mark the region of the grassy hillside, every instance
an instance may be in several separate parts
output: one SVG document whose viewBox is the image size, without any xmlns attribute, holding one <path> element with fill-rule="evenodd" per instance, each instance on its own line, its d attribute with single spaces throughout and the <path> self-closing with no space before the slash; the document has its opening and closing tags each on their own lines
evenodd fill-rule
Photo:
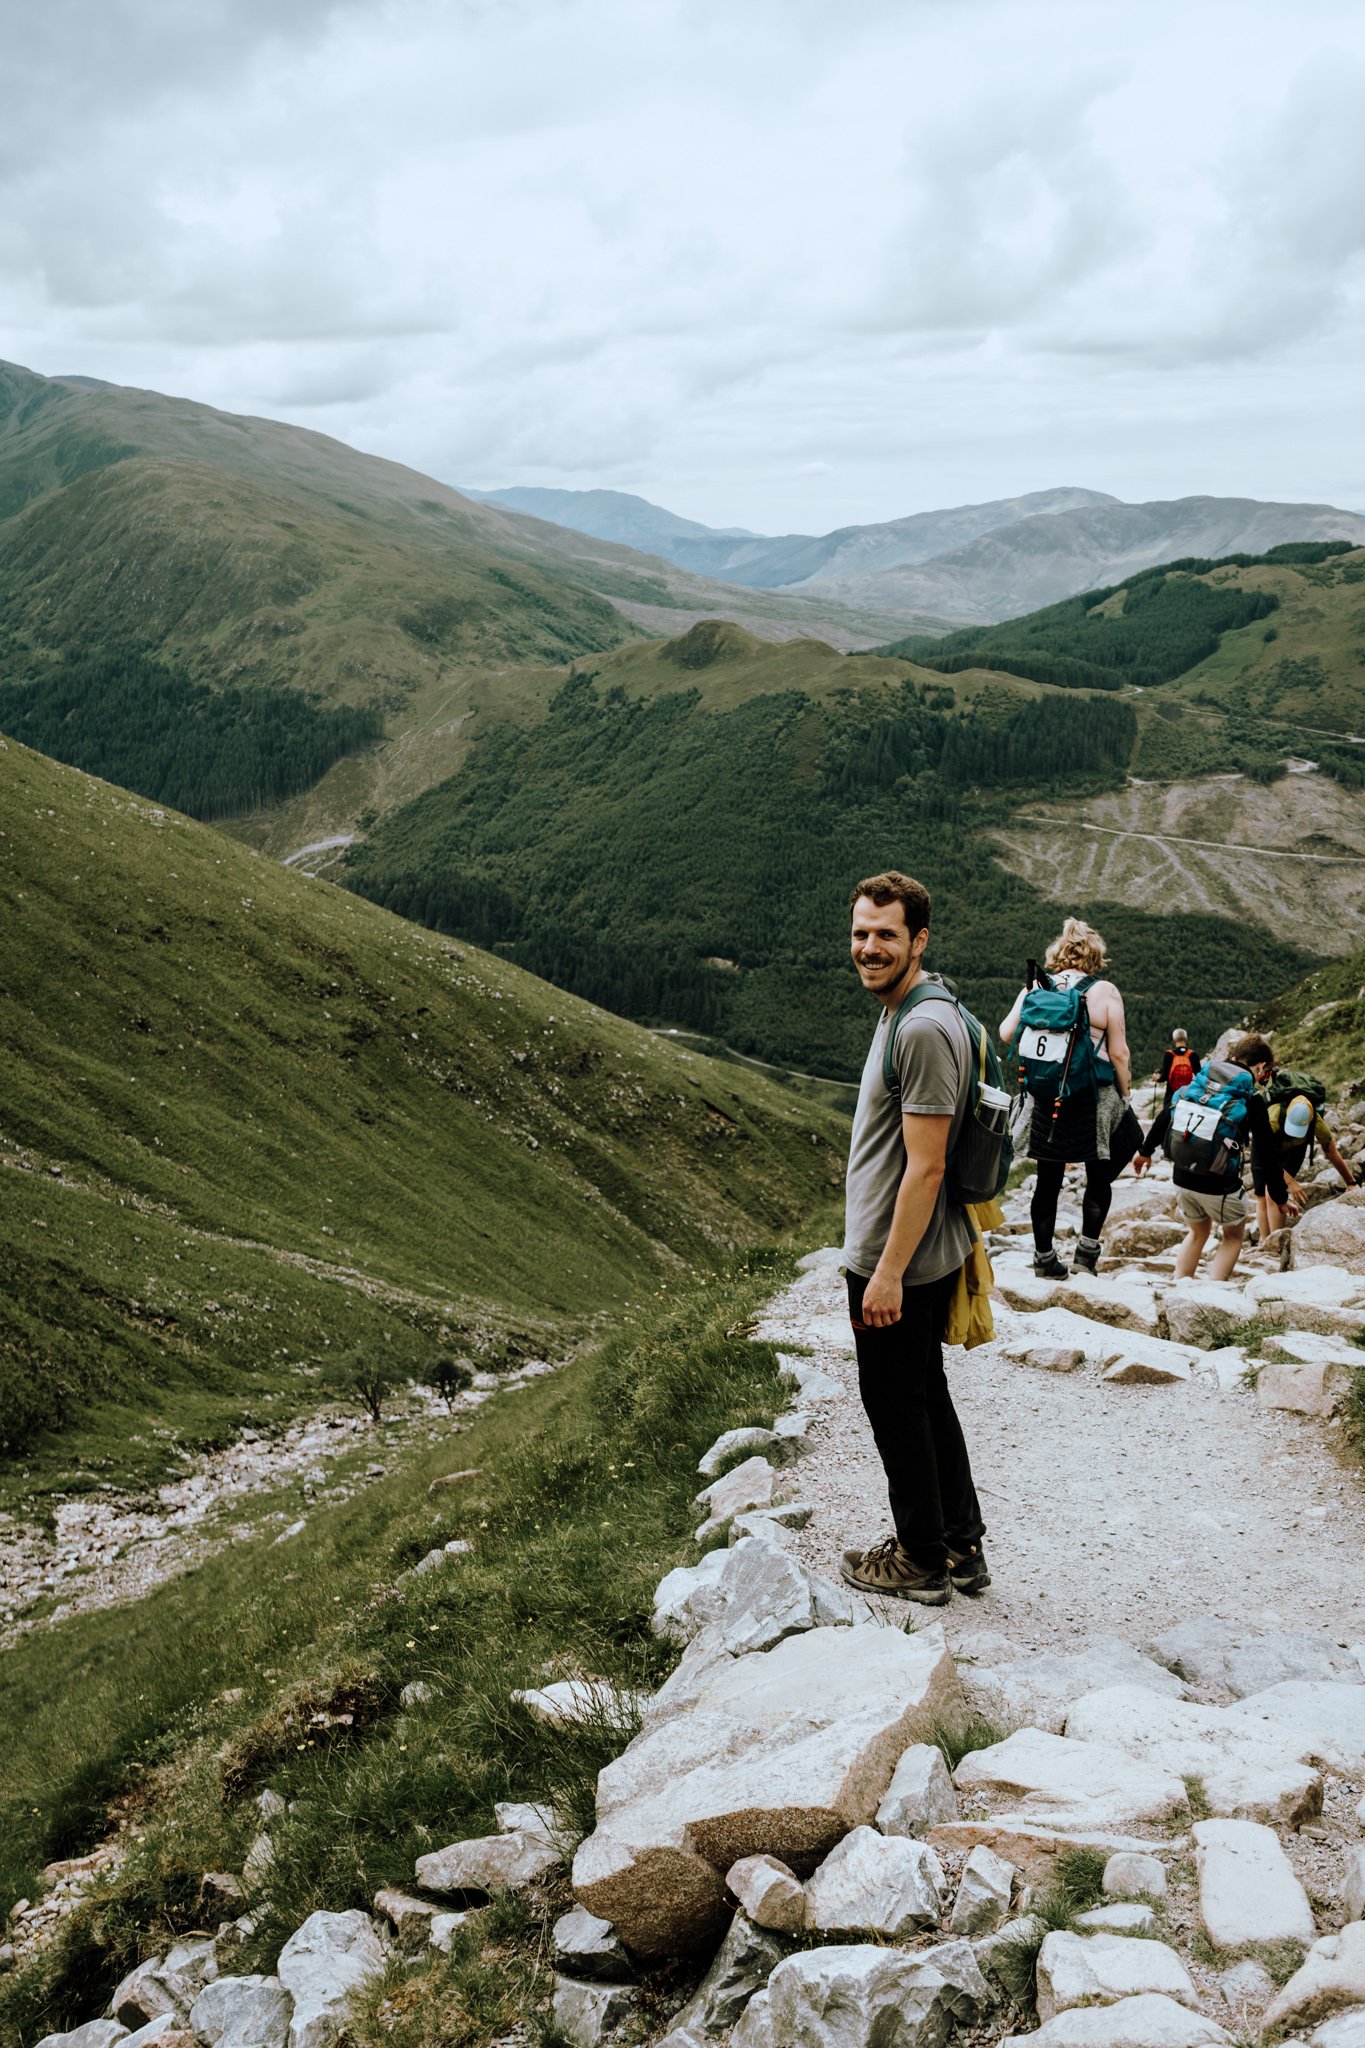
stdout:
<svg viewBox="0 0 1365 2048">
<path fill-rule="evenodd" d="M 573 1840 L 590 1826 L 596 1771 L 622 1740 L 609 1725 L 556 1734 L 511 1703 L 512 1690 L 583 1672 L 626 1687 L 657 1684 L 676 1657 L 650 1630 L 651 1592 L 664 1570 L 691 1555 L 697 1458 L 724 1428 L 770 1420 L 783 1401 L 771 1349 L 744 1334 L 762 1299 L 793 1272 L 790 1259 L 774 1249 L 647 1299 L 601 1348 L 523 1393 L 480 1409 L 466 1433 L 409 1462 L 339 1508 L 315 1512 L 286 1547 L 250 1541 L 132 1605 L 67 1621 L 0 1656 L 0 1706 L 10 1738 L 0 1748 L 0 1914 L 35 1884 L 42 1863 L 116 1835 L 119 1861 L 42 1956 L 0 1979 L 0 2045 L 15 2048 L 94 2015 L 127 1967 L 200 1923 L 199 1880 L 205 1870 L 237 1870 L 260 1824 L 255 1798 L 268 1785 L 289 1803 L 272 1829 L 275 1857 L 251 1888 L 255 1931 L 237 1969 L 272 1969 L 283 1938 L 313 1909 L 367 1908 L 379 1884 L 410 1888 L 415 1855 L 493 1826 L 495 1800 L 553 1800 Z M 514 2029 L 550 2048 L 551 1921 L 570 1902 L 563 1878 L 535 1901 L 476 1915 L 448 1958 L 427 1948 L 398 1962 L 384 1991 L 396 1994 L 350 2027 L 357 2048 L 482 2048 Z M 458 1564 L 416 1579 L 398 1575 L 434 1545 L 455 1537 L 470 1547 Z M 469 1485 L 428 1498 L 427 1483 L 457 1465 L 481 1468 Z M 427 1697 L 403 1710 L 400 1689 L 417 1678 Z M 665 2018 L 648 1987 L 646 2012 Z"/>
<path fill-rule="evenodd" d="M 870 1019 L 846 958 L 846 890 L 862 874 L 894 864 L 922 875 L 938 899 L 932 959 L 989 1019 L 1004 1014 L 1027 956 L 1041 951 L 1060 917 L 1031 887 L 1027 860 L 1003 868 L 988 834 L 1024 793 L 1122 787 L 1138 729 L 1133 707 L 1107 693 L 1062 693 L 983 676 L 946 681 L 901 664 L 845 660 L 836 688 L 828 658 L 803 657 L 802 686 L 780 687 L 784 665 L 773 658 L 762 690 L 731 629 L 696 630 L 667 647 L 625 651 L 563 685 L 540 723 L 487 729 L 458 773 L 379 824 L 348 859 L 347 876 L 365 894 L 447 931 L 468 934 L 625 1013 L 711 1032 L 747 1052 L 841 1078 L 859 1071 Z M 1131 1005 L 1140 1059 L 1154 1058 L 1176 1008 L 1190 1029 L 1206 1030 L 1300 972 L 1306 956 L 1271 936 L 1253 939 L 1218 918 L 1132 911 L 1089 898 L 1078 904 L 1106 930 Z"/>
<path fill-rule="evenodd" d="M 756 1075 L 669 1046 L 498 961 L 406 925 L 350 894 L 293 874 L 191 822 L 9 743 L 0 743 L 0 909 L 9 941 L 0 988 L 0 1053 L 7 1079 L 0 1115 L 0 1244 L 8 1281 L 0 1308 L 0 1468 L 57 1490 L 161 1470 L 181 1443 L 201 1443 L 255 1411 L 274 1421 L 308 1403 L 316 1366 L 340 1345 L 374 1344 L 414 1371 L 443 1346 L 492 1361 L 565 1345 L 644 1289 L 791 1224 L 839 1174 L 839 1121 Z"/>
<path fill-rule="evenodd" d="M 1358 950 L 1321 968 L 1260 1012 L 1257 1023 L 1274 1031 L 1277 1058 L 1283 1064 L 1310 1069 L 1336 1090 L 1365 1079 L 1365 950 Z"/>
</svg>

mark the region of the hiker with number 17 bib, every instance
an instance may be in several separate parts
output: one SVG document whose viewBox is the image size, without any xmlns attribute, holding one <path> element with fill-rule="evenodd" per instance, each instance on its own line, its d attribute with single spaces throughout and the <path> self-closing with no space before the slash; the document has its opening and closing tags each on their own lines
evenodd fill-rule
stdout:
<svg viewBox="0 0 1365 2048">
<path fill-rule="evenodd" d="M 1062 1279 L 1071 1271 L 1096 1272 L 1115 1178 L 1130 1162 L 1142 1134 L 1129 1104 L 1131 1066 L 1122 996 L 1112 981 L 1102 978 L 1107 959 L 1103 939 L 1087 924 L 1073 916 L 1047 950 L 1041 974 L 1030 961 L 1028 982 L 999 1028 L 1031 1107 L 1026 1149 L 1038 1168 L 1031 1207 L 1035 1274 Z M 1058 1206 L 1067 1164 L 1083 1164 L 1085 1181 L 1080 1230 L 1070 1270 L 1057 1255 L 1054 1238 Z"/>
<path fill-rule="evenodd" d="M 983 1524 L 964 1436 L 945 1377 L 943 1348 L 955 1287 L 976 1243 L 967 1203 L 994 1198 L 1008 1165 L 1007 1094 L 985 1030 L 922 961 L 929 936 L 930 896 L 918 882 L 894 871 L 859 882 L 853 894 L 851 952 L 861 983 L 882 1007 L 860 1084 L 847 1171 L 845 1270 L 862 1399 L 887 1479 L 894 1532 L 878 1544 L 843 1555 L 843 1578 L 860 1591 L 941 1606 L 957 1591 L 978 1594 L 991 1582 L 982 1547 Z M 998 1134 L 978 1157 L 974 1133 L 998 1094 Z"/>
<path fill-rule="evenodd" d="M 1141 1176 L 1159 1145 L 1164 1145 L 1173 1163 L 1173 1179 L 1188 1234 L 1177 1251 L 1174 1278 L 1192 1278 L 1215 1223 L 1221 1238 L 1208 1273 L 1213 1280 L 1227 1280 L 1235 1267 L 1244 1240 L 1247 1212 L 1242 1179 L 1249 1156 L 1256 1182 L 1281 1209 L 1297 1215 L 1298 1203 L 1290 1196 L 1264 1098 L 1257 1092 L 1253 1069 L 1258 1049 L 1270 1054 L 1262 1041 L 1248 1038 L 1235 1043 L 1227 1059 L 1210 1059 L 1191 1083 L 1179 1090 L 1153 1123 L 1134 1166 Z"/>
</svg>

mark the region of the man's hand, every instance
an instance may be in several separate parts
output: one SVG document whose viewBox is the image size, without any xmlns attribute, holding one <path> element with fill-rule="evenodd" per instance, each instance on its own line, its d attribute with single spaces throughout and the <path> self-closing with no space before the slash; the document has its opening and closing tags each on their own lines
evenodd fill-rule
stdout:
<svg viewBox="0 0 1365 2048">
<path fill-rule="evenodd" d="M 1133 1161 L 1133 1171 L 1136 1178 L 1140 1178 L 1151 1166 L 1151 1158 L 1138 1152 Z"/>
<path fill-rule="evenodd" d="M 902 1309 L 902 1285 L 900 1279 L 885 1276 L 878 1269 L 870 1278 L 864 1291 L 859 1317 L 867 1327 L 884 1328 L 893 1325 L 900 1320 Z"/>
<path fill-rule="evenodd" d="M 1286 1173 L 1285 1177 L 1288 1199 L 1285 1206 L 1295 1218 L 1303 1213 L 1306 1205 L 1305 1190 L 1292 1176 Z"/>
</svg>

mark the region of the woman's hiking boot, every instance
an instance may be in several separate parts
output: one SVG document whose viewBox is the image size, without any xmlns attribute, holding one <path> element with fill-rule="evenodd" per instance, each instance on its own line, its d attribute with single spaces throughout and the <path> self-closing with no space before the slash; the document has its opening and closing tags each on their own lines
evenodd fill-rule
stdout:
<svg viewBox="0 0 1365 2048">
<path fill-rule="evenodd" d="M 1077 1242 L 1073 1253 L 1072 1272 L 1097 1273 L 1101 1250 L 1100 1241 L 1081 1238 Z"/>
<path fill-rule="evenodd" d="M 857 1591 L 910 1600 L 929 1605 L 944 1605 L 951 1599 L 952 1585 L 944 1567 L 928 1569 L 916 1564 L 894 1535 L 865 1551 L 849 1550 L 844 1553 L 841 1570 L 843 1579 Z"/>
<path fill-rule="evenodd" d="M 948 1575 L 954 1590 L 973 1597 L 984 1591 L 992 1582 L 982 1546 L 978 1541 L 959 1548 L 951 1543 L 947 1545 Z"/>
<path fill-rule="evenodd" d="M 1067 1278 L 1070 1274 L 1070 1269 L 1060 1259 L 1053 1248 L 1041 1256 L 1035 1251 L 1033 1259 L 1033 1271 L 1036 1276 L 1056 1279 Z"/>
</svg>

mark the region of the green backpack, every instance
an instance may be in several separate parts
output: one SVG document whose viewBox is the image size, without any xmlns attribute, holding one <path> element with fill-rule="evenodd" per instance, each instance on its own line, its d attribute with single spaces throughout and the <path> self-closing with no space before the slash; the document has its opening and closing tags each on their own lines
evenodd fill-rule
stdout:
<svg viewBox="0 0 1365 2048">
<path fill-rule="evenodd" d="M 903 1017 L 925 1000 L 952 1002 L 961 1018 L 975 1052 L 968 1106 L 956 1147 L 947 1155 L 945 1181 L 949 1198 L 960 1205 L 989 1202 L 1002 1194 L 1014 1159 L 1008 1128 L 1008 1117 L 1012 1099 L 1005 1085 L 1003 1069 L 989 1032 L 944 984 L 926 979 L 911 990 L 892 1016 L 887 1032 L 883 1060 L 883 1080 L 890 1094 L 900 1096 L 900 1080 L 894 1062 L 896 1035 Z"/>
<path fill-rule="evenodd" d="M 1307 1098 L 1316 1113 L 1321 1112 L 1327 1100 L 1327 1090 L 1324 1083 L 1311 1073 L 1289 1069 L 1276 1069 L 1265 1093 L 1268 1105 L 1287 1104 L 1296 1096 L 1302 1095 Z"/>
</svg>

